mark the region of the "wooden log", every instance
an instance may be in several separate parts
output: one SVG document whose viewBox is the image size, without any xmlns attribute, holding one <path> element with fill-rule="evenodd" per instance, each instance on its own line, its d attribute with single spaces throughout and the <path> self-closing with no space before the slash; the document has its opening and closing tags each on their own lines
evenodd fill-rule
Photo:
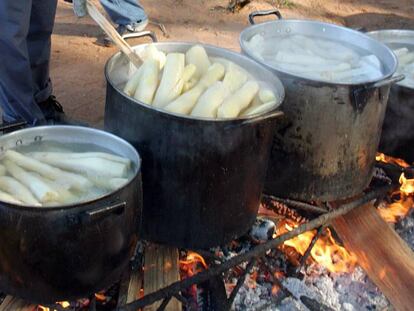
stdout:
<svg viewBox="0 0 414 311">
<path fill-rule="evenodd" d="M 179 269 L 178 252 L 177 248 L 162 245 L 150 244 L 145 248 L 144 288 L 144 294 L 146 295 L 152 293 L 173 283 L 180 280 Z M 170 311 L 180 311 L 182 308 L 181 304 L 174 296 L 167 305 L 165 310 Z M 155 311 L 161 305 L 162 301 L 155 302 L 150 306 L 143 309 L 146 311 Z"/>
<path fill-rule="evenodd" d="M 7 296 L 1 304 L 0 307 L 0 311 L 36 311 L 37 309 L 37 305 L 32 304 L 28 303 L 23 300 L 16 298 L 12 296 Z"/>
<path fill-rule="evenodd" d="M 140 295 L 140 291 L 142 287 L 143 279 L 142 270 L 137 270 L 139 271 L 134 271 L 131 275 L 129 282 L 128 290 L 127 294 L 127 298 L 126 302 L 129 303 L 138 299 L 139 299 Z"/>
<path fill-rule="evenodd" d="M 333 220 L 333 224 L 336 231 L 344 243 L 347 249 L 355 253 L 358 259 L 358 263 L 365 271 L 369 277 L 379 288 L 397 310 L 411 311 L 414 307 L 414 253 L 392 228 L 380 216 L 372 203 L 368 204 L 355 209 L 344 215 Z"/>
<path fill-rule="evenodd" d="M 128 303 L 132 302 L 140 298 L 140 290 L 142 289 L 143 281 L 143 272 L 140 268 L 133 271 L 129 269 L 124 274 L 120 283 L 119 295 L 117 304 L 118 308 L 124 306 Z"/>
</svg>

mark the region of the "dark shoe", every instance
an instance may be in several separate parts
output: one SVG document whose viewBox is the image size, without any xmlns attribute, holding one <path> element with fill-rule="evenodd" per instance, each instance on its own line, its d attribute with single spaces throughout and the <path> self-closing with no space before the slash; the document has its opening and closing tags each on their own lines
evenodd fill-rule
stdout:
<svg viewBox="0 0 414 311">
<path fill-rule="evenodd" d="M 125 39 L 134 37 L 134 34 L 139 33 L 145 29 L 147 27 L 148 23 L 148 19 L 143 19 L 145 20 L 140 20 L 133 24 L 123 25 L 119 25 L 116 29 L 119 34 Z M 108 47 L 113 45 L 112 41 L 109 37 L 105 36 L 104 41 L 104 45 Z"/>
<path fill-rule="evenodd" d="M 39 103 L 38 104 L 44 115 L 46 120 L 46 125 L 71 125 L 84 126 L 88 126 L 87 123 L 76 120 L 69 117 L 64 113 L 62 105 L 57 101 L 55 96 L 51 95 L 48 99 L 43 102 Z"/>
</svg>

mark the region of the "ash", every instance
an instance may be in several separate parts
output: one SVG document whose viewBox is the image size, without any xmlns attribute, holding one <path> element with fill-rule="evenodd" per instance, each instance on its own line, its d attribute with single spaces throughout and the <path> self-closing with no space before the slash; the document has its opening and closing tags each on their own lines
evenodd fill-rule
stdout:
<svg viewBox="0 0 414 311">
<path fill-rule="evenodd" d="M 272 295 L 271 290 L 272 285 L 264 284 L 259 284 L 254 288 L 251 287 L 252 280 L 247 279 L 244 287 L 241 288 L 233 306 L 233 310 L 264 310 L 268 311 L 275 310 L 286 311 L 290 310 L 294 311 L 335 310 L 353 311 L 362 310 L 393 310 L 389 302 L 369 279 L 361 268 L 357 267 L 352 273 L 338 274 L 333 274 L 322 268 L 312 265 L 308 267 L 303 279 L 292 277 L 287 277 L 281 280 L 282 284 L 285 288 L 285 292 L 288 292 L 288 297 L 281 299 Z"/>
<path fill-rule="evenodd" d="M 278 290 L 276 294 L 272 292 L 273 282 L 261 276 L 261 268 L 255 267 L 255 272 L 248 275 L 244 284 L 237 295 L 232 308 L 234 310 L 258 310 L 271 311 L 275 310 L 286 311 L 314 311 L 318 310 L 327 311 L 336 310 L 341 311 L 394 310 L 388 300 L 370 280 L 361 268 L 357 267 L 350 273 L 332 273 L 323 267 L 314 263 L 303 268 L 299 276 L 289 272 L 289 267 L 284 264 L 275 267 L 275 263 L 287 262 L 283 260 L 273 260 L 272 269 L 277 269 L 284 272 L 284 276 L 279 278 L 282 288 Z M 414 249 L 414 208 L 409 214 L 395 225 L 396 232 Z M 275 252 L 273 252 L 266 257 L 273 256 Z M 285 256 L 279 252 L 278 257 Z"/>
<path fill-rule="evenodd" d="M 401 237 L 411 248 L 412 249 L 414 249 L 414 209 L 411 209 L 411 210 L 407 216 L 394 226 L 396 231 Z"/>
</svg>

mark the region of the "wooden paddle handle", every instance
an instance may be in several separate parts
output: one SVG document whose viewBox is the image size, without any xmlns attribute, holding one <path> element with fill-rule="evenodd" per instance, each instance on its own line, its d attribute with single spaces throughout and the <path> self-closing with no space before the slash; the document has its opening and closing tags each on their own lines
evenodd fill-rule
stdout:
<svg viewBox="0 0 414 311">
<path fill-rule="evenodd" d="M 382 219 L 372 204 L 368 204 L 359 208 L 353 210 L 347 214 L 334 220 L 333 224 L 336 231 L 348 249 L 356 254 L 358 260 L 358 264 L 363 268 L 369 277 L 389 300 L 398 311 L 409 311 L 414 310 L 414 253 L 393 229 L 393 228 Z"/>
<path fill-rule="evenodd" d="M 86 1 L 87 6 L 87 10 L 89 14 L 101 28 L 112 40 L 119 48 L 137 68 L 142 65 L 142 61 L 138 55 L 134 51 L 131 47 L 121 36 L 107 19 L 103 16 L 95 5 L 91 0 Z"/>
</svg>

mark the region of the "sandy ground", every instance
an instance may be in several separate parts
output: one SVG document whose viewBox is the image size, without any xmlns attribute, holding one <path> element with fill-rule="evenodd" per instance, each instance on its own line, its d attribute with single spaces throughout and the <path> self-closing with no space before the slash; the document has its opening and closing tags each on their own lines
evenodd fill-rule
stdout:
<svg viewBox="0 0 414 311">
<path fill-rule="evenodd" d="M 239 51 L 238 39 L 239 33 L 248 25 L 247 16 L 251 11 L 276 7 L 275 3 L 284 3 L 280 10 L 285 18 L 302 18 L 322 20 L 352 27 L 363 27 L 369 30 L 392 28 L 414 29 L 414 0 L 309 0 L 253 1 L 237 13 L 229 13 L 222 8 L 227 5 L 228 1 L 218 0 L 143 0 L 142 3 L 152 21 L 161 23 L 166 27 L 167 35 L 163 34 L 157 25 L 151 23 L 148 28 L 156 33 L 160 41 L 197 41 L 208 43 Z M 104 76 L 104 66 L 107 59 L 118 50 L 114 47 L 104 47 L 101 43 L 104 34 L 89 17 L 78 19 L 73 14 L 71 5 L 59 0 L 53 37 L 51 74 L 55 94 L 63 105 L 68 115 L 99 127 L 103 126 L 103 121 L 106 83 Z M 148 42 L 148 38 L 129 40 L 130 45 Z"/>
</svg>

